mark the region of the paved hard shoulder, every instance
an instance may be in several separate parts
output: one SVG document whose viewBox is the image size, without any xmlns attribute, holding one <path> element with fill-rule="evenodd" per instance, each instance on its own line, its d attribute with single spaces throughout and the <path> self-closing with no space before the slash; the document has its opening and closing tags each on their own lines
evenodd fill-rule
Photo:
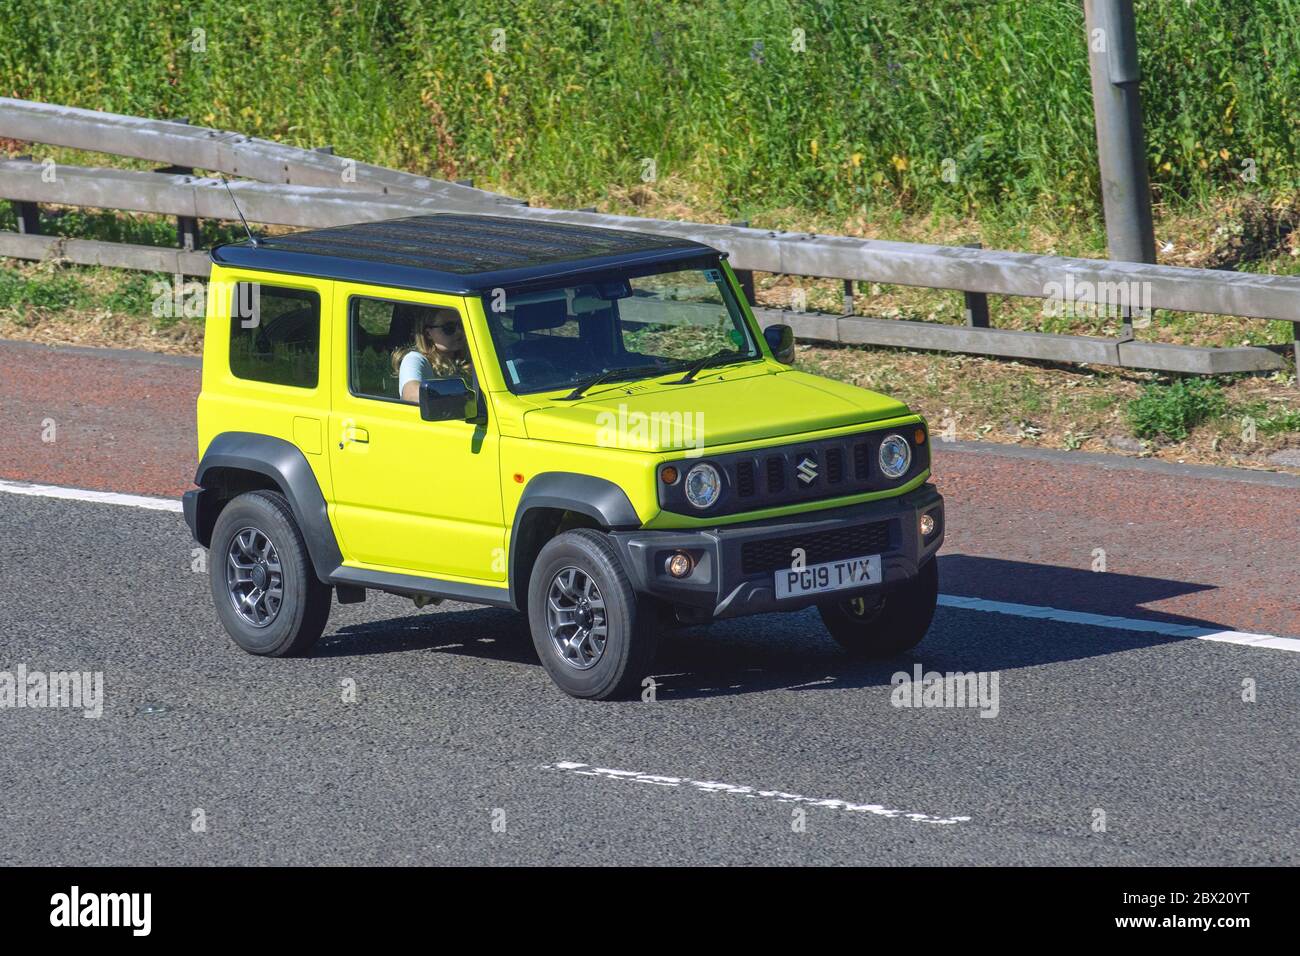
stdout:
<svg viewBox="0 0 1300 956">
<path fill-rule="evenodd" d="M 1115 470 L 1140 471 L 1187 479 L 1202 479 L 1244 482 L 1283 488 L 1300 489 L 1300 476 L 1287 473 L 1219 466 L 1199 465 L 1131 457 L 1123 455 L 1038 448 L 991 442 L 963 441 L 946 442 L 941 440 L 935 442 L 934 449 L 940 456 L 947 452 L 994 455 L 1014 459 L 1045 461 L 1061 464 Z"/>
</svg>

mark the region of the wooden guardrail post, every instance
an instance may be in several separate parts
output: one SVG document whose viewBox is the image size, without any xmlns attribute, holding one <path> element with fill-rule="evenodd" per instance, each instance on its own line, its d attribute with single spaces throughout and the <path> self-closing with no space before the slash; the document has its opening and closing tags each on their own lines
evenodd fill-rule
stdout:
<svg viewBox="0 0 1300 956">
<path fill-rule="evenodd" d="M 176 215 L 177 243 L 178 248 L 187 251 L 193 251 L 201 246 L 200 231 L 200 221 L 197 217 Z M 193 168 L 178 166 L 164 166 L 154 171 L 163 174 L 194 176 Z"/>
<path fill-rule="evenodd" d="M 39 214 L 39 204 L 34 202 L 11 200 L 11 205 L 14 210 L 17 222 L 17 229 L 20 234 L 39 235 L 41 232 Z M 33 158 L 29 155 L 19 155 L 14 160 L 30 162 Z"/>
<path fill-rule="evenodd" d="M 754 277 L 753 271 L 749 270 L 735 269 L 734 272 L 748 303 L 752 307 L 757 305 Z M 729 225 L 740 228 L 748 228 L 751 223 L 747 220 L 731 221 Z"/>
<path fill-rule="evenodd" d="M 987 293 L 964 291 L 964 312 L 968 327 L 975 328 L 990 328 Z M 982 241 L 966 244 L 967 248 L 983 249 Z"/>
<path fill-rule="evenodd" d="M 181 215 L 176 217 L 177 231 L 177 247 L 185 251 L 193 251 L 200 247 L 201 243 L 200 237 L 201 233 L 199 219 L 195 217 Z M 165 174 L 176 174 L 194 176 L 194 168 L 176 165 L 168 165 L 154 171 Z M 187 116 L 170 121 L 187 125 L 191 122 Z"/>
<path fill-rule="evenodd" d="M 18 233 L 36 235 L 41 234 L 39 215 L 39 204 L 32 202 L 14 201 L 10 204 L 14 207 L 17 223 Z"/>
</svg>

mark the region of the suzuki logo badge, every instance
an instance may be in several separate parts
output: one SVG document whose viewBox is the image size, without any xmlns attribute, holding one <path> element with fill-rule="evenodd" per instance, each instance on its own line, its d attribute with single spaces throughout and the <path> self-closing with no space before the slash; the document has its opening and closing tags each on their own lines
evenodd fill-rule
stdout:
<svg viewBox="0 0 1300 956">
<path fill-rule="evenodd" d="M 800 460 L 796 469 L 797 475 L 800 481 L 806 485 L 812 483 L 816 478 L 818 474 L 816 461 L 812 458 L 806 456 Z"/>
</svg>

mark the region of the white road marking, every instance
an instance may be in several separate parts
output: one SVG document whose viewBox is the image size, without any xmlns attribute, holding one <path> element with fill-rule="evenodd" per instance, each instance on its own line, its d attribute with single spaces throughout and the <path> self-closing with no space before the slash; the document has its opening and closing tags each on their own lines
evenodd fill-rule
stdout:
<svg viewBox="0 0 1300 956">
<path fill-rule="evenodd" d="M 1154 633 L 1164 635 L 1294 652 L 1300 652 L 1300 639 L 1146 620 L 951 595 L 941 594 L 938 600 L 940 606 L 1112 629 Z M 88 490 L 4 480 L 0 478 L 0 492 L 23 495 L 82 501 L 180 513 L 183 509 L 179 500 Z"/>
<path fill-rule="evenodd" d="M 0 492 L 14 494 L 72 500 L 77 500 L 162 511 L 181 512 L 182 506 L 180 500 L 124 494 L 9 481 L 0 479 Z"/>
<path fill-rule="evenodd" d="M 762 790 L 747 786 L 677 777 L 595 767 L 581 762 L 561 761 L 543 768 L 612 780 L 619 780 L 665 787 L 688 788 L 707 793 L 724 793 L 753 799 L 758 798 L 805 805 L 941 825 L 951 825 L 972 820 L 969 816 L 941 817 L 923 813 L 892 809 L 876 804 L 861 804 L 833 798 L 815 798 L 773 790 Z"/>
<path fill-rule="evenodd" d="M 940 595 L 938 602 L 940 606 L 976 611 L 1007 614 L 1015 616 L 1112 629 L 1155 633 L 1163 635 L 1296 652 L 1300 652 L 1300 639 L 1211 628 L 1197 625 L 1187 625 L 1106 615 L 951 595 Z"/>
</svg>

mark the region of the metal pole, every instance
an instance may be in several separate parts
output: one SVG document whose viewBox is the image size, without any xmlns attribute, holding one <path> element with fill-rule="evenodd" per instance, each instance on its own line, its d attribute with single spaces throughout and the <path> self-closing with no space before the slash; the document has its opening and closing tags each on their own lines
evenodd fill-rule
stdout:
<svg viewBox="0 0 1300 956">
<path fill-rule="evenodd" d="M 1133 0 L 1084 0 L 1084 5 L 1104 209 L 1110 257 L 1116 260 L 1155 263 L 1155 246 L 1141 104 L 1134 7 Z"/>
</svg>

